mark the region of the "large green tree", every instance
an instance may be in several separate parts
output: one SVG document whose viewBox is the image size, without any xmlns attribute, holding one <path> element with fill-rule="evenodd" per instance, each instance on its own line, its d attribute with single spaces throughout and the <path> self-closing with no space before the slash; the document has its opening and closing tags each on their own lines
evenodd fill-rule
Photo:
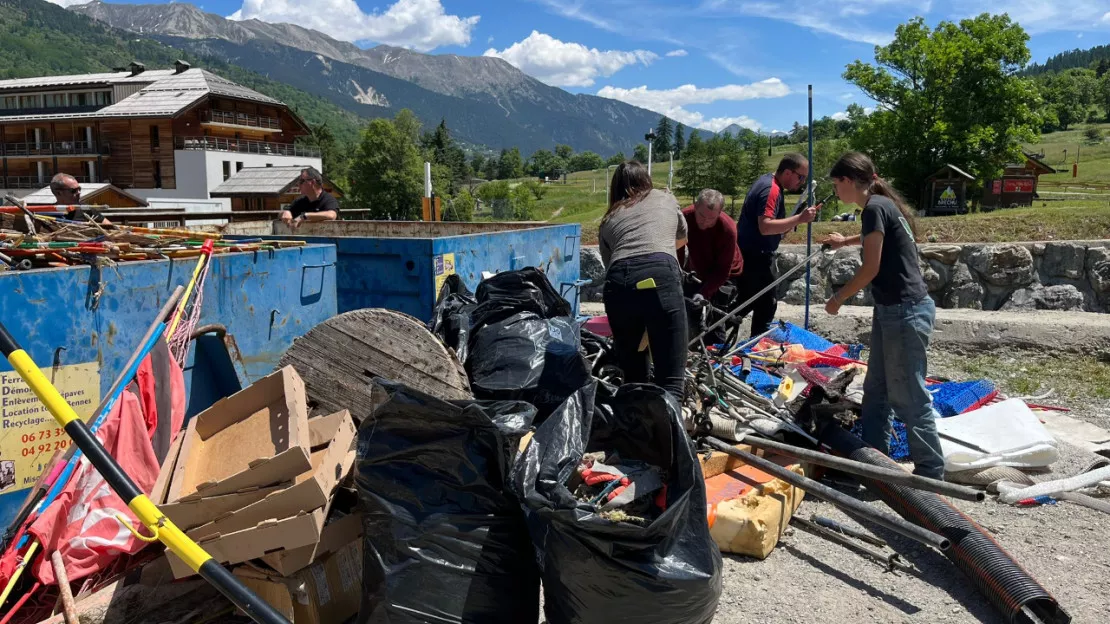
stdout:
<svg viewBox="0 0 1110 624">
<path fill-rule="evenodd" d="M 1044 131 L 1067 130 L 1071 125 L 1087 121 L 1090 111 L 1099 98 L 1099 81 L 1094 70 L 1077 68 L 1066 70 L 1058 74 L 1049 73 L 1041 76 L 1039 80 L 1040 92 L 1044 102 Z"/>
<path fill-rule="evenodd" d="M 932 31 L 920 17 L 899 26 L 890 45 L 875 47 L 875 64 L 858 61 L 849 64 L 843 77 L 879 104 L 879 108 L 863 120 L 853 139 L 853 146 L 871 155 L 881 175 L 891 178 L 912 203 L 920 202 L 925 178 L 948 163 L 964 168 L 981 181 L 1000 174 L 1005 163 L 1019 157 L 1021 144 L 1036 138 L 1040 123 L 1037 90 L 1030 80 L 1018 76 L 1018 71 L 1030 60 L 1026 32 L 1006 15 L 982 15 L 955 23 L 943 21 Z"/>
<path fill-rule="evenodd" d="M 405 108 L 392 120 L 375 118 L 362 132 L 361 140 L 351 166 L 350 203 L 371 211 L 371 218 L 378 219 L 411 220 L 420 218 L 423 189 L 422 157 L 417 146 L 420 123 L 411 112 Z"/>
<path fill-rule="evenodd" d="M 648 159 L 648 152 L 646 144 L 640 143 L 635 146 L 633 155 L 632 159 L 638 161 L 646 166 Z"/>
<path fill-rule="evenodd" d="M 501 154 L 498 160 L 498 179 L 510 179 L 519 178 L 524 175 L 523 164 L 523 160 L 520 151 L 516 146 L 510 149 L 502 149 Z"/>
<path fill-rule="evenodd" d="M 666 161 L 669 157 L 669 152 L 672 150 L 674 129 L 669 118 L 664 116 L 660 118 L 655 131 L 656 137 L 653 142 L 653 146 L 654 158 L 660 161 Z"/>
<path fill-rule="evenodd" d="M 686 129 L 682 123 L 678 123 L 675 128 L 673 145 L 674 155 L 676 159 L 680 159 L 685 149 L 686 143 L 686 137 L 685 139 Z"/>
<path fill-rule="evenodd" d="M 676 175 L 677 180 L 676 187 L 678 193 L 685 196 L 694 197 L 703 189 L 709 187 L 709 161 L 705 143 L 703 142 L 699 133 L 695 131 L 691 133 L 689 140 L 685 148 L 682 161 Z"/>
</svg>

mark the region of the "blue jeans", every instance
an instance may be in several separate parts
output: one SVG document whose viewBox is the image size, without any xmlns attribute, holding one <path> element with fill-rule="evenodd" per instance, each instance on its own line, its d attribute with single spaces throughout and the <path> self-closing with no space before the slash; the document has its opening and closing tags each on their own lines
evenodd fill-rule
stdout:
<svg viewBox="0 0 1110 624">
<path fill-rule="evenodd" d="M 932 405 L 932 397 L 926 388 L 927 352 L 936 314 L 934 301 L 927 296 L 918 302 L 892 305 L 875 305 L 867 375 L 864 382 L 862 421 L 864 441 L 889 456 L 892 418 L 896 416 L 906 425 L 907 438 L 916 474 L 933 478 L 944 478 L 944 462 L 935 422 L 936 414 Z"/>
</svg>

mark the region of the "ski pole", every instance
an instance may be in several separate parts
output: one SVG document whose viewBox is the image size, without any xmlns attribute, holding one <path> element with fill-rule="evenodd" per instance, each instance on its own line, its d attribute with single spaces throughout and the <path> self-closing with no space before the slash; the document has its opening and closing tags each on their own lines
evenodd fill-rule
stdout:
<svg viewBox="0 0 1110 624">
<path fill-rule="evenodd" d="M 195 572 L 211 584 L 252 619 L 260 624 L 290 624 L 285 618 L 232 575 L 164 515 L 123 470 L 28 355 L 0 322 L 0 350 L 14 369 L 51 413 L 114 491 L 157 539 L 163 543 Z M 126 527 L 140 537 L 133 527 Z"/>
</svg>

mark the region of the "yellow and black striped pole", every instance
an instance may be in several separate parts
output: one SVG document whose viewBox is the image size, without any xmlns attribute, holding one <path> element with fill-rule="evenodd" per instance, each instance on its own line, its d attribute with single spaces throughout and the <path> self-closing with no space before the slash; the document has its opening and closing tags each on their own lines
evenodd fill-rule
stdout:
<svg viewBox="0 0 1110 624">
<path fill-rule="evenodd" d="M 193 570 L 215 587 L 256 622 L 263 624 L 289 624 L 285 618 L 237 580 L 235 576 L 216 562 L 212 557 L 170 521 L 136 485 L 100 443 L 87 426 L 0 322 L 0 350 L 10 363 L 111 487 L 150 531 Z"/>
</svg>

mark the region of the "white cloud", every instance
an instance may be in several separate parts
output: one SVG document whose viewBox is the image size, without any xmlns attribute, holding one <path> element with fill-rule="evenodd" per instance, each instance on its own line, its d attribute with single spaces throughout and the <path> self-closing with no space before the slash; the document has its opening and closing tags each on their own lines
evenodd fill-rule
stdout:
<svg viewBox="0 0 1110 624">
<path fill-rule="evenodd" d="M 831 115 L 831 119 L 835 121 L 843 121 L 848 119 L 850 117 L 846 111 L 841 111 Z"/>
<path fill-rule="evenodd" d="M 471 33 L 479 20 L 479 16 L 462 17 L 447 14 L 440 0 L 397 0 L 383 12 L 366 13 L 352 0 L 319 0 L 309 7 L 299 0 L 244 0 L 241 8 L 227 18 L 235 20 L 256 19 L 272 23 L 290 23 L 320 31 L 341 40 L 356 42 L 372 42 L 389 44 L 425 52 L 447 45 L 465 46 L 470 43 Z"/>
<path fill-rule="evenodd" d="M 625 67 L 638 63 L 648 65 L 659 58 L 657 54 L 644 50 L 621 51 L 617 50 L 603 51 L 572 42 L 564 42 L 537 31 L 533 31 L 528 37 L 500 51 L 490 48 L 483 55 L 501 58 L 530 75 L 550 85 L 565 87 L 581 87 L 592 86 L 598 77 L 608 77 Z"/>
<path fill-rule="evenodd" d="M 91 0 L 48 0 L 57 5 L 64 7 L 68 7 L 82 4 L 86 4 Z"/>
<path fill-rule="evenodd" d="M 740 101 L 783 97 L 790 93 L 789 87 L 778 78 L 770 78 L 762 81 L 744 85 L 735 84 L 709 88 L 700 88 L 692 84 L 683 85 L 674 89 L 656 90 L 643 86 L 630 89 L 608 86 L 598 90 L 597 96 L 615 99 L 666 115 L 689 126 L 716 131 L 734 123 L 753 129 L 760 129 L 759 123 L 745 116 L 707 118 L 700 112 L 687 110 L 687 106 L 697 104 L 708 104 L 719 101 Z"/>
<path fill-rule="evenodd" d="M 818 0 L 792 5 L 786 11 L 782 5 L 768 2 L 747 2 L 738 7 L 742 14 L 786 22 L 815 32 L 833 35 L 847 40 L 877 45 L 885 45 L 893 39 L 892 32 L 872 30 L 857 22 L 842 19 L 830 18 L 830 13 L 836 10 L 831 2 L 824 0 Z M 862 17 L 870 13 L 867 8 L 850 3 L 838 10 L 843 18 Z"/>
<path fill-rule="evenodd" d="M 1104 30 L 1110 21 L 1106 0 L 1070 0 L 1066 3 L 1059 4 L 1037 0 L 970 0 L 957 6 L 958 17 L 972 17 L 983 12 L 998 14 L 1006 13 L 1017 22 L 1031 35 L 1063 31 L 1087 31 Z"/>
<path fill-rule="evenodd" d="M 666 57 L 684 57 L 688 55 L 688 52 L 684 49 L 677 49 L 670 51 L 665 54 Z"/>
</svg>

